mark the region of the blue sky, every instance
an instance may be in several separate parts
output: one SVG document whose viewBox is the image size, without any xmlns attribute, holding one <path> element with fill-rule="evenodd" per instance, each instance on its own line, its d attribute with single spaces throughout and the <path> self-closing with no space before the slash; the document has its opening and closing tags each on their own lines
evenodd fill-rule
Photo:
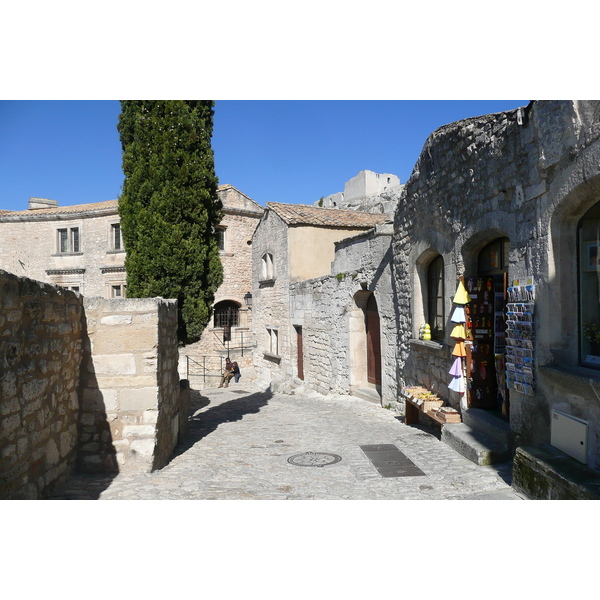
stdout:
<svg viewBox="0 0 600 600">
<path fill-rule="evenodd" d="M 428 135 L 440 126 L 467 117 L 512 109 L 527 104 L 527 100 L 508 101 L 434 101 L 388 100 L 376 101 L 332 100 L 314 101 L 218 100 L 216 104 L 213 137 L 216 170 L 220 183 L 233 185 L 262 205 L 269 201 L 312 204 L 320 198 L 343 190 L 345 182 L 364 169 L 398 175 L 402 183 L 407 181 Z M 56 199 L 61 206 L 110 200 L 118 197 L 122 187 L 121 147 L 116 126 L 120 109 L 119 101 L 0 101 L 0 209 L 25 210 L 30 196 Z"/>
</svg>

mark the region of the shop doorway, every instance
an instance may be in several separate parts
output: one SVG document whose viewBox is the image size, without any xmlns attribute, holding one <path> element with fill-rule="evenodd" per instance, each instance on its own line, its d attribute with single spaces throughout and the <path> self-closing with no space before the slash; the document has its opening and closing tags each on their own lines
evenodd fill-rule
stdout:
<svg viewBox="0 0 600 600">
<path fill-rule="evenodd" d="M 505 312 L 507 297 L 508 258 L 509 238 L 498 238 L 484 247 L 478 255 L 477 276 L 465 278 L 465 286 L 471 297 L 471 301 L 467 306 L 467 325 L 472 343 L 466 345 L 467 394 L 468 406 L 496 411 L 508 419 L 509 413 L 509 400 L 506 386 L 504 356 L 506 343 L 505 322 Z"/>
</svg>

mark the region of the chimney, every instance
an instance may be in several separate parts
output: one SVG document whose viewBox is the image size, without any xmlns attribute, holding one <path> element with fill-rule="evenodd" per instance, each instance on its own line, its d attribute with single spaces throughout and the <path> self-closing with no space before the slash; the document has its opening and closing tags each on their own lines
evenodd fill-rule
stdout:
<svg viewBox="0 0 600 600">
<path fill-rule="evenodd" d="M 49 199 L 41 198 L 35 198 L 31 197 L 29 200 L 28 210 L 36 210 L 43 209 L 54 208 L 58 207 L 58 201 Z"/>
</svg>

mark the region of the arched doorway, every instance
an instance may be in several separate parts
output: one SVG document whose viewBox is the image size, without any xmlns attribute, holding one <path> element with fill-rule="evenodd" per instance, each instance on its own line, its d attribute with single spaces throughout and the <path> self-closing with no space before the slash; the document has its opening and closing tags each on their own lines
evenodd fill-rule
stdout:
<svg viewBox="0 0 600 600">
<path fill-rule="evenodd" d="M 381 384 L 381 335 L 380 321 L 376 299 L 372 292 L 360 291 L 355 294 L 352 308 L 349 314 L 349 345 L 350 385 L 355 392 L 360 389 L 368 388 L 379 391 Z"/>
<path fill-rule="evenodd" d="M 372 293 L 367 302 L 365 313 L 365 325 L 367 345 L 367 382 L 377 386 L 381 386 L 381 350 L 380 321 L 377 304 L 375 297 Z"/>
<path fill-rule="evenodd" d="M 507 285 L 509 238 L 503 237 L 494 240 L 481 249 L 478 256 L 476 277 L 465 278 L 465 285 L 471 297 L 471 301 L 468 306 L 467 328 L 471 333 L 472 344 L 467 345 L 467 397 L 469 407 L 496 410 L 508 418 L 509 405 L 508 392 L 502 374 L 503 370 L 505 346 L 505 314 Z"/>
</svg>

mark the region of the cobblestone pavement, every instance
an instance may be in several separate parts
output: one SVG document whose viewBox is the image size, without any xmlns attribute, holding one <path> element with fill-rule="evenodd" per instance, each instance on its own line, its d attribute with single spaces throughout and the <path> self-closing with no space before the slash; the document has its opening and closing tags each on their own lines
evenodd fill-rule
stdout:
<svg viewBox="0 0 600 600">
<path fill-rule="evenodd" d="M 170 463 L 161 470 L 145 474 L 120 473 L 116 477 L 74 476 L 52 499 L 140 500 L 145 499 L 351 499 L 374 500 L 426 499 L 433 500 L 476 499 L 515 500 L 524 499 L 510 487 L 511 465 L 507 464 L 483 467 L 475 465 L 438 439 L 439 434 L 420 426 L 407 426 L 393 413 L 365 400 L 346 396 L 290 395 L 245 391 L 237 385 L 226 389 L 215 389 L 192 393 L 192 416 L 190 432 L 184 443 L 178 446 Z M 359 446 L 393 444 L 425 474 L 417 476 L 383 477 Z M 342 458 L 338 462 L 320 467 L 300 466 L 288 463 L 288 458 L 306 452 L 335 454 Z"/>
</svg>

